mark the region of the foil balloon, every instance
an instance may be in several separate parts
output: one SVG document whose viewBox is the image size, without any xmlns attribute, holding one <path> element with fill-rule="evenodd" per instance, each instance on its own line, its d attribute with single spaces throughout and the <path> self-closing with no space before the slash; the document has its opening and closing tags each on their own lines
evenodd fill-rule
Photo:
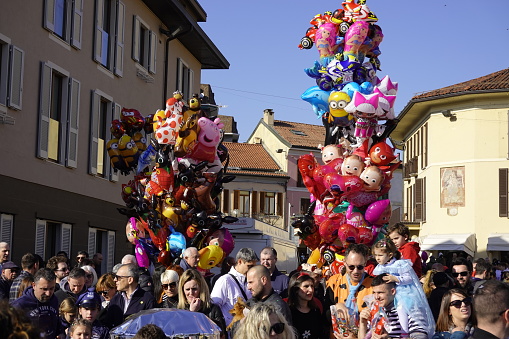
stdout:
<svg viewBox="0 0 509 339">
<path fill-rule="evenodd" d="M 388 223 L 391 217 L 392 213 L 391 203 L 389 199 L 378 200 L 378 201 L 374 202 L 368 206 L 365 212 L 365 217 L 366 221 L 373 225 L 377 226 L 381 226 L 384 224 Z"/>
<path fill-rule="evenodd" d="M 224 252 L 220 246 L 214 245 L 209 245 L 199 251 L 200 258 L 198 263 L 198 267 L 202 269 L 207 270 L 212 268 L 218 265 L 222 262 L 224 256 Z"/>
<path fill-rule="evenodd" d="M 357 229 L 353 226 L 349 224 L 346 223 L 341 225 L 338 228 L 338 237 L 341 241 L 342 243 L 345 248 L 351 243 L 358 243 L 359 241 L 359 233 Z"/>
<path fill-rule="evenodd" d="M 169 228 L 171 232 L 172 233 L 168 236 L 167 245 L 167 250 L 169 250 L 173 256 L 177 257 L 181 255 L 182 251 L 185 250 L 186 246 L 186 240 L 185 236 L 181 233 L 174 230 L 174 228 L 170 226 Z"/>
<path fill-rule="evenodd" d="M 150 261 L 147 253 L 142 245 L 138 239 L 136 239 L 135 242 L 135 254 L 138 265 L 138 266 L 148 268 L 150 264 Z"/>
</svg>

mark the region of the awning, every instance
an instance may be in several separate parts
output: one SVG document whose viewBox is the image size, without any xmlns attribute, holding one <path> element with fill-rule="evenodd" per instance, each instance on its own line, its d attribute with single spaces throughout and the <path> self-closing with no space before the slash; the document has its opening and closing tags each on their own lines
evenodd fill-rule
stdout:
<svg viewBox="0 0 509 339">
<path fill-rule="evenodd" d="M 509 233 L 492 233 L 494 234 L 490 234 L 488 238 L 487 251 L 509 251 Z"/>
<path fill-rule="evenodd" d="M 470 233 L 468 234 L 436 234 L 428 235 L 422 240 L 421 245 L 421 250 L 456 251 L 464 251 L 470 255 L 474 255 L 476 248 L 476 243 L 475 234 Z"/>
</svg>

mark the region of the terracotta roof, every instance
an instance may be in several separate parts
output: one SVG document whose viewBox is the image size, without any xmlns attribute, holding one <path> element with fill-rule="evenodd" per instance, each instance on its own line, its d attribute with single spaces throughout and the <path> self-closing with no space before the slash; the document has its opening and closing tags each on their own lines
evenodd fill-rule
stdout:
<svg viewBox="0 0 509 339">
<path fill-rule="evenodd" d="M 274 120 L 274 128 L 278 134 L 293 146 L 315 148 L 320 144 L 324 145 L 325 137 L 325 127 L 322 125 L 314 125 L 302 123 Z"/>
<path fill-rule="evenodd" d="M 228 172 L 235 170 L 239 170 L 243 171 L 247 170 L 259 172 L 264 172 L 265 174 L 277 172 L 281 169 L 280 168 L 263 147 L 261 144 L 236 143 L 230 142 L 223 142 L 223 145 L 227 147 L 230 157 L 230 161 L 228 165 Z"/>
<path fill-rule="evenodd" d="M 505 69 L 500 71 L 493 73 L 474 79 L 453 85 L 419 94 L 413 97 L 412 100 L 421 99 L 447 95 L 462 94 L 466 92 L 471 92 L 501 90 L 509 90 L 509 69 Z"/>
<path fill-rule="evenodd" d="M 236 170 L 228 169 L 226 174 L 249 175 L 263 176 L 276 177 L 288 177 L 287 173 L 281 172 L 260 172 L 254 171 Z"/>
</svg>

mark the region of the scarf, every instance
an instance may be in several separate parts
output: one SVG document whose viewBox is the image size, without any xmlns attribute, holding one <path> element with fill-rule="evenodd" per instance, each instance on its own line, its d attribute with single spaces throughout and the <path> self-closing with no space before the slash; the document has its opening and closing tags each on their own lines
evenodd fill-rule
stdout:
<svg viewBox="0 0 509 339">
<path fill-rule="evenodd" d="M 356 293 L 359 288 L 362 284 L 364 279 L 365 279 L 366 273 L 363 273 L 363 275 L 361 279 L 357 285 L 355 286 L 352 285 L 349 274 L 348 276 L 347 274 L 347 279 L 349 291 L 349 294 L 346 301 L 345 305 L 349 311 L 350 315 L 351 323 L 353 322 L 356 326 L 357 324 L 358 326 L 359 314 L 358 306 L 356 298 Z"/>
</svg>

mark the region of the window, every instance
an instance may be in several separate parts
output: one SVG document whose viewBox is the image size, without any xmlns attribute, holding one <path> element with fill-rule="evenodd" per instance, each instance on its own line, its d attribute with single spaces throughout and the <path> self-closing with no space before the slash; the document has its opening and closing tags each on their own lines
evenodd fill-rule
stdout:
<svg viewBox="0 0 509 339">
<path fill-rule="evenodd" d="M 303 215 L 307 214 L 309 208 L 311 204 L 310 198 L 301 198 L 300 201 L 300 209 L 299 214 Z"/>
<path fill-rule="evenodd" d="M 1 111 L 1 106 L 7 106 L 14 109 L 21 110 L 22 106 L 23 78 L 24 66 L 24 52 L 20 49 L 10 43 L 10 39 L 3 37 L 0 33 L 0 113 Z"/>
<path fill-rule="evenodd" d="M 37 156 L 42 159 L 46 159 L 73 168 L 77 168 L 78 127 L 80 91 L 80 82 L 70 77 L 69 73 L 50 62 L 42 63 L 38 135 Z"/>
<path fill-rule="evenodd" d="M 44 3 L 44 27 L 58 37 L 78 49 L 81 49 L 82 35 L 83 3 L 83 0 L 46 0 Z"/>
<path fill-rule="evenodd" d="M 138 16 L 134 16 L 133 37 L 133 47 L 132 58 L 139 64 L 151 73 L 156 74 L 156 59 L 157 37 L 156 33 L 150 30 L 149 26 Z"/>
<path fill-rule="evenodd" d="M 102 229 L 90 227 L 88 235 L 88 252 L 91 257 L 96 253 L 101 253 L 103 256 L 102 266 L 99 272 L 111 272 L 115 263 L 115 231 L 110 231 Z"/>
<path fill-rule="evenodd" d="M 260 200 L 262 205 L 261 205 L 263 213 L 269 215 L 275 215 L 276 213 L 276 193 L 272 192 L 260 192 L 261 196 Z"/>
<path fill-rule="evenodd" d="M 63 223 L 45 220 L 37 219 L 36 222 L 35 247 L 35 254 L 39 255 L 44 259 L 54 256 L 60 251 L 64 251 L 70 255 L 71 251 L 71 245 L 72 225 Z"/>
<path fill-rule="evenodd" d="M 189 67 L 183 60 L 179 58 L 177 64 L 178 67 L 177 72 L 177 90 L 182 91 L 184 100 L 188 101 L 193 95 L 194 73 Z"/>
<path fill-rule="evenodd" d="M 106 178 L 112 181 L 118 181 L 118 174 L 112 169 L 106 147 L 107 142 L 112 138 L 109 128 L 112 120 L 120 119 L 121 106 L 113 102 L 111 97 L 98 90 L 92 91 L 92 109 L 90 123 L 91 138 L 89 154 L 89 174 L 95 175 Z"/>
<path fill-rule="evenodd" d="M 233 206 L 234 210 L 232 211 L 234 216 L 243 217 L 250 217 L 250 192 L 248 191 L 243 191 L 235 190 L 234 193 L 234 197 Z"/>
<path fill-rule="evenodd" d="M 297 170 L 297 176 L 298 174 L 297 183 L 297 187 L 306 187 L 303 182 L 302 174 L 301 174 L 300 170 Z"/>
<path fill-rule="evenodd" d="M 306 136 L 308 135 L 303 132 L 299 130 L 294 130 L 292 129 L 289 131 L 296 135 L 301 136 Z"/>
<path fill-rule="evenodd" d="M 0 214 L 0 242 L 5 242 L 11 245 L 12 247 L 12 235 L 14 223 L 14 216 L 10 214 Z"/>
<path fill-rule="evenodd" d="M 94 60 L 118 76 L 123 76 L 124 31 L 125 21 L 125 6 L 121 1 L 107 0 L 96 0 L 96 10 L 95 17 L 96 19 L 94 53 Z"/>
</svg>

